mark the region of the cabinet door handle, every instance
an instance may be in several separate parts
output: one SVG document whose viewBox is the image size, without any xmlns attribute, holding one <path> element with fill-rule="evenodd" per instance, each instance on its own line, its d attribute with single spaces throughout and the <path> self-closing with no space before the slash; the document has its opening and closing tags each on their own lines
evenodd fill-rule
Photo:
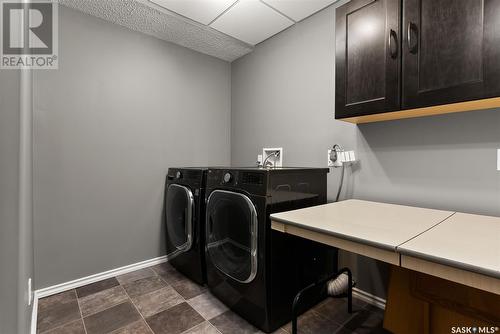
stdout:
<svg viewBox="0 0 500 334">
<path fill-rule="evenodd" d="M 390 29 L 390 31 L 388 41 L 388 45 L 391 58 L 393 59 L 397 58 L 398 54 L 398 41 L 396 32 L 392 29 Z M 395 49 L 393 50 L 392 44 L 392 40 L 394 40 L 395 44 Z"/>
<path fill-rule="evenodd" d="M 408 48 L 409 52 L 414 54 L 417 53 L 418 47 L 418 29 L 416 24 L 410 21 L 408 24 L 407 29 L 407 38 Z M 415 43 L 412 43 L 412 31 L 414 31 L 416 36 L 416 40 Z"/>
</svg>

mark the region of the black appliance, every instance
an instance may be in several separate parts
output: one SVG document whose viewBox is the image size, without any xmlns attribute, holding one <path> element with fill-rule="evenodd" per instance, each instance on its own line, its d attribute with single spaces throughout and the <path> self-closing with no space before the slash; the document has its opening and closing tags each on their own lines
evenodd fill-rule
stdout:
<svg viewBox="0 0 500 334">
<path fill-rule="evenodd" d="M 167 175 L 165 191 L 165 208 L 166 242 L 167 254 L 173 258 L 168 260 L 177 270 L 192 280 L 200 284 L 206 283 L 205 268 L 205 253 L 204 249 L 205 237 L 205 192 L 207 168 L 170 168 Z"/>
<path fill-rule="evenodd" d="M 337 250 L 333 248 L 272 230 L 269 215 L 273 213 L 302 208 L 326 203 L 328 169 L 298 168 L 279 168 L 273 169 L 251 168 L 222 168 L 220 169 L 209 169 L 207 177 L 206 204 L 206 248 L 207 284 L 212 293 L 242 317 L 265 332 L 272 332 L 291 320 L 293 298 L 299 290 L 322 277 L 337 272 Z M 323 292 L 319 298 L 315 297 L 305 301 L 303 311 L 310 307 L 326 296 Z"/>
</svg>

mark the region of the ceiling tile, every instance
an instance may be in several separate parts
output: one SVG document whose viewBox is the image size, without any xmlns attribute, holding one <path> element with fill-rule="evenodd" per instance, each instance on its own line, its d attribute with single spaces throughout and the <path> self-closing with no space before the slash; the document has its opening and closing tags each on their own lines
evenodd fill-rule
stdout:
<svg viewBox="0 0 500 334">
<path fill-rule="evenodd" d="M 176 13 L 206 25 L 210 23 L 238 0 L 149 0 L 152 2 Z"/>
<path fill-rule="evenodd" d="M 296 21 L 299 21 L 309 16 L 333 3 L 337 0 L 262 0 L 271 6 L 285 15 Z"/>
<path fill-rule="evenodd" d="M 253 45 L 257 44 L 283 30 L 295 23 L 259 1 L 253 0 L 240 0 L 239 2 L 213 22 L 210 26 L 226 34 Z"/>
</svg>

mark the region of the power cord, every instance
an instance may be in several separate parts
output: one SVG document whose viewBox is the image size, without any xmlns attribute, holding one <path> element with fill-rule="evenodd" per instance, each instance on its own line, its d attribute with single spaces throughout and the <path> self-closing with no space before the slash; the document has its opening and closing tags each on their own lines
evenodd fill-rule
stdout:
<svg viewBox="0 0 500 334">
<path fill-rule="evenodd" d="M 343 184 L 344 180 L 345 170 L 345 164 L 343 164 L 342 167 L 340 183 L 339 182 L 338 191 L 336 197 L 335 202 L 338 202 L 339 200 L 342 189 Z"/>
<path fill-rule="evenodd" d="M 339 184 L 337 194 L 335 199 L 335 203 L 339 201 L 343 185 L 345 173 L 345 163 L 342 163 L 341 169 L 342 168 L 340 181 Z M 332 147 L 331 155 L 332 153 L 335 156 L 331 156 L 330 159 L 335 162 L 339 159 L 339 153 L 344 151 L 342 147 L 340 145 L 336 144 Z"/>
</svg>

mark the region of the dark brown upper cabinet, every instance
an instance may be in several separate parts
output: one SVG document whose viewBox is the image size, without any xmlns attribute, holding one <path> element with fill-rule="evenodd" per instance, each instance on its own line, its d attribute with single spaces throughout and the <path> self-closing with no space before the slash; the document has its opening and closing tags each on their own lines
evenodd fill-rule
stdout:
<svg viewBox="0 0 500 334">
<path fill-rule="evenodd" d="M 404 0 L 403 5 L 403 108 L 405 109 L 486 98 L 500 95 L 500 5 L 498 0 Z"/>
<path fill-rule="evenodd" d="M 363 115 L 392 110 L 400 109 L 400 95 L 399 91 L 400 83 L 400 4 L 399 0 L 354 0 L 336 9 L 336 118 L 340 118 Z"/>
<path fill-rule="evenodd" d="M 483 106 L 500 106 L 500 26 L 500 0 L 375 0 L 369 1 L 355 0 L 337 8 L 336 42 L 336 118 L 350 118 L 355 121 L 364 120 L 356 116 L 371 115 L 363 118 L 378 120 L 412 117 L 439 113 L 478 109 Z"/>
</svg>

